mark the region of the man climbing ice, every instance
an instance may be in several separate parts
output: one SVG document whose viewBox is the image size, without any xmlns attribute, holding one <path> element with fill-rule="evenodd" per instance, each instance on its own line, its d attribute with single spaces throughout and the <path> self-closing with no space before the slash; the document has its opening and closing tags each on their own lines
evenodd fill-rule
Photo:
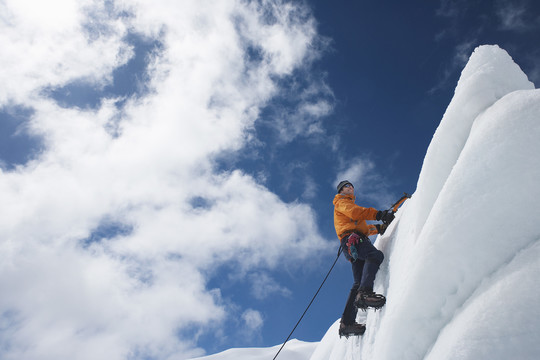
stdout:
<svg viewBox="0 0 540 360">
<path fill-rule="evenodd" d="M 379 233 L 383 234 L 387 226 L 394 218 L 393 212 L 388 210 L 379 211 L 374 208 L 365 208 L 355 204 L 354 186 L 348 180 L 340 182 L 337 187 L 337 194 L 333 200 L 334 208 L 334 223 L 336 232 L 340 240 L 346 259 L 352 263 L 352 270 L 354 282 L 349 294 L 341 320 L 339 332 L 340 336 L 361 335 L 365 332 L 365 325 L 356 323 L 356 317 L 358 309 L 366 310 L 370 308 L 378 309 L 385 305 L 386 300 L 384 296 L 373 292 L 373 285 L 378 269 L 384 258 L 383 252 L 375 248 L 368 237 Z M 381 220 L 384 224 L 376 225 L 368 225 L 365 220 Z"/>
</svg>

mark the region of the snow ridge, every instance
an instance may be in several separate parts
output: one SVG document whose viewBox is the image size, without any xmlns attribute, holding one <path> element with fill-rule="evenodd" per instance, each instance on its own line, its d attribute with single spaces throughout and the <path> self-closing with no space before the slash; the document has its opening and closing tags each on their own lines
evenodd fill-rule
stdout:
<svg viewBox="0 0 540 360">
<path fill-rule="evenodd" d="M 540 208 L 536 203 L 540 197 L 540 120 L 540 93 L 506 52 L 497 46 L 481 46 L 475 50 L 463 71 L 454 95 L 428 149 L 414 196 L 402 208 L 389 231 L 377 240 L 377 245 L 387 256 L 377 278 L 376 290 L 386 294 L 388 302 L 381 312 L 368 312 L 367 331 L 356 346 L 351 346 L 351 339 L 339 339 L 334 324 L 313 354 L 312 360 L 327 359 L 412 360 L 540 358 L 540 350 L 537 345 L 540 334 L 540 290 L 533 284 L 540 275 L 540 231 L 536 219 L 540 218 Z"/>
<path fill-rule="evenodd" d="M 482 46 L 475 49 L 462 73 L 455 90 L 455 94 L 446 111 L 427 151 L 419 178 L 415 195 L 422 206 L 408 212 L 416 216 L 416 226 L 414 230 L 418 234 L 423 226 L 440 192 L 468 139 L 472 125 L 477 117 L 504 96 L 516 90 L 529 89 L 534 89 L 534 85 L 514 62 L 507 52 L 495 45 L 491 46 Z"/>
<path fill-rule="evenodd" d="M 239 360 L 243 359 L 250 360 L 265 360 L 272 359 L 280 348 L 282 345 L 277 345 L 269 348 L 237 348 L 229 349 L 220 353 L 193 359 L 191 360 Z M 308 360 L 318 343 L 300 341 L 296 339 L 291 339 L 283 349 L 279 356 L 279 360 Z"/>
</svg>

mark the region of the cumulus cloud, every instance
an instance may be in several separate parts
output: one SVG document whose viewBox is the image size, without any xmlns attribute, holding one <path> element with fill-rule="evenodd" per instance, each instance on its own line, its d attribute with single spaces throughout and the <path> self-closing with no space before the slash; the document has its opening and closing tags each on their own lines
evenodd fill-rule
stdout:
<svg viewBox="0 0 540 360">
<path fill-rule="evenodd" d="M 19 104 L 26 103 L 37 96 L 39 91 L 48 86 L 60 86 L 74 80 L 81 79 L 102 86 L 111 80 L 110 75 L 113 69 L 125 63 L 131 55 L 131 47 L 121 40 L 126 33 L 126 24 L 117 16 L 107 16 L 97 30 L 104 33 L 95 32 L 91 35 L 90 30 L 84 26 L 93 20 L 86 14 L 103 14 L 105 5 L 99 2 L 76 2 L 68 0 L 55 0 L 48 2 L 42 2 L 30 0 L 7 0 L 1 4 L 2 14 L 0 45 L 4 51 L 0 76 L 3 85 L 0 90 L 0 106 L 12 102 Z"/>
<path fill-rule="evenodd" d="M 246 1 L 119 1 L 112 2 L 64 0 L 49 1 L 9 0 L 1 3 L 0 40 L 4 55 L 0 60 L 0 108 L 15 106 L 30 110 L 24 128 L 42 141 L 42 151 L 31 160 L 12 169 L 0 168 L 1 215 L 0 220 L 0 357 L 4 359 L 135 359 L 152 357 L 178 359 L 203 354 L 194 337 L 182 334 L 201 332 L 227 318 L 230 309 L 218 290 L 207 287 L 219 264 L 235 264 L 235 271 L 265 273 L 287 262 L 292 266 L 327 245 L 317 232 L 313 210 L 303 203 L 286 203 L 241 170 L 216 171 L 215 156 L 244 148 L 250 139 L 250 133 L 262 110 L 278 94 L 282 81 L 317 57 L 317 33 L 312 15 L 301 5 L 278 0 Z M 128 64 L 136 49 L 128 40 L 130 34 L 162 44 L 160 51 L 149 55 L 142 75 L 147 92 L 126 99 L 100 94 L 99 90 L 113 83 L 115 70 Z M 70 107 L 69 101 L 59 104 L 47 89 L 58 89 L 75 82 L 85 83 L 99 97 L 95 108 Z M 306 114 L 325 114 L 328 110 L 321 104 L 299 98 L 293 106 Z M 242 319 L 255 330 L 264 325 L 259 312 L 247 309 Z M 316 132 L 316 124 L 301 121 L 297 132 Z M 287 292 L 269 280 L 261 291 Z M 322 84 L 306 84 L 309 93 Z"/>
</svg>

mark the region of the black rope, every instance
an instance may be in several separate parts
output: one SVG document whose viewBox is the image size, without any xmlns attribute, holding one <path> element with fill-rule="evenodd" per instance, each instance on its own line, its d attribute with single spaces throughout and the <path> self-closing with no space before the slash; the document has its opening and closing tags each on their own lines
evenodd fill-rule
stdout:
<svg viewBox="0 0 540 360">
<path fill-rule="evenodd" d="M 274 357 L 273 360 L 275 360 L 285 345 L 287 343 L 297 327 L 310 307 L 326 281 L 338 260 L 340 255 L 342 251 L 342 246 L 340 245 L 337 256 L 335 260 L 323 281 L 307 307 L 298 321 L 290 333 L 287 338 L 278 351 Z"/>
</svg>

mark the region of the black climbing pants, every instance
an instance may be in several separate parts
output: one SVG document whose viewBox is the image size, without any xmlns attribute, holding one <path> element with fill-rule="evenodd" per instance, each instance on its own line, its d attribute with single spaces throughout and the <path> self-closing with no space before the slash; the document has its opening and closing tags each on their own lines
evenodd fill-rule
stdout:
<svg viewBox="0 0 540 360">
<path fill-rule="evenodd" d="M 354 303 L 358 290 L 365 290 L 372 291 L 375 278 L 380 265 L 384 258 L 383 252 L 374 247 L 370 240 L 366 236 L 362 236 L 362 241 L 355 245 L 358 258 L 355 260 L 350 256 L 347 244 L 347 236 L 342 240 L 343 252 L 347 260 L 351 261 L 354 282 L 349 294 L 345 308 L 342 317 L 341 322 L 348 324 L 353 324 L 356 318 L 357 310 Z"/>
</svg>

